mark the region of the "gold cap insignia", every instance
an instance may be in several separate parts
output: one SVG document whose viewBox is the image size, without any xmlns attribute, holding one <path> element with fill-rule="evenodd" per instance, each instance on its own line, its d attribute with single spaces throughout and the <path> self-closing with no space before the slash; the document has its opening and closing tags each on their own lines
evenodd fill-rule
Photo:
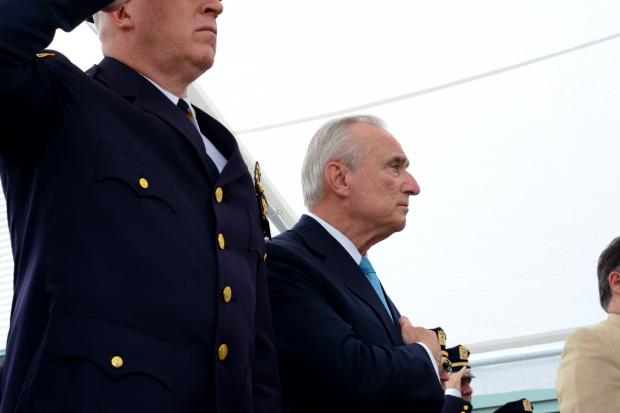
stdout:
<svg viewBox="0 0 620 413">
<path fill-rule="evenodd" d="M 459 345 L 459 359 L 467 361 L 468 359 L 469 353 L 467 348 L 461 345 Z"/>
<path fill-rule="evenodd" d="M 445 346 L 446 344 L 446 336 L 444 331 L 443 330 L 439 330 L 437 334 L 438 336 L 439 343 L 441 346 Z"/>
<path fill-rule="evenodd" d="M 532 412 L 533 410 L 531 403 L 528 399 L 524 399 L 523 402 L 523 406 L 524 410 L 528 412 Z"/>
</svg>

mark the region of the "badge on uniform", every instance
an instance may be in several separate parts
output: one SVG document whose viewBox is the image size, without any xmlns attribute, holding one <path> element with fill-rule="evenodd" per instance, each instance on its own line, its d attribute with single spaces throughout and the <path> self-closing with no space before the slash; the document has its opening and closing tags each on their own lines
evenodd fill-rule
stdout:
<svg viewBox="0 0 620 413">
<path fill-rule="evenodd" d="M 48 51 L 43 51 L 36 54 L 36 57 L 41 58 L 45 58 L 52 57 L 56 56 L 56 53 Z"/>
<path fill-rule="evenodd" d="M 261 183 L 261 176 L 260 167 L 257 161 L 255 165 L 254 178 L 255 188 L 259 211 L 260 211 L 260 219 L 264 237 L 271 239 L 271 235 L 269 222 L 268 218 L 269 210 L 267 202 L 263 185 Z"/>
</svg>

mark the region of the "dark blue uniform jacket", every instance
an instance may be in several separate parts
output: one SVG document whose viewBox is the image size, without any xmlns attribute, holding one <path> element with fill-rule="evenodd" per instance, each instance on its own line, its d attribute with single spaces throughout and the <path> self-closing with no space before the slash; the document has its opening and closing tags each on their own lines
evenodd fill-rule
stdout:
<svg viewBox="0 0 620 413">
<path fill-rule="evenodd" d="M 272 338 L 264 258 L 264 240 L 253 183 L 233 137 L 221 124 L 199 110 L 197 116 L 201 129 L 229 161 L 220 175 L 210 176 L 204 146 L 196 129 L 179 109 L 136 71 L 108 57 L 85 74 L 58 53 L 35 55 L 50 42 L 57 27 L 70 30 L 110 0 L 0 0 L 0 171 L 8 209 L 8 217 L 15 264 L 15 290 L 5 362 L 2 369 L 0 412 L 126 413 L 147 412 L 278 412 L 279 386 Z"/>
<path fill-rule="evenodd" d="M 404 345 L 397 322 L 401 315 L 386 294 L 394 322 L 390 317 L 374 290 L 348 252 L 318 223 L 311 217 L 303 216 L 293 229 L 278 236 L 267 244 L 269 281 L 276 345 L 280 362 L 284 403 L 289 412 L 358 413 L 439 412 L 444 398 L 436 372 L 425 349 L 418 344 Z"/>
<path fill-rule="evenodd" d="M 441 413 L 470 413 L 473 411 L 472 404 L 466 401 L 461 398 L 455 396 L 447 395 L 445 399 L 444 403 L 442 407 Z"/>
</svg>

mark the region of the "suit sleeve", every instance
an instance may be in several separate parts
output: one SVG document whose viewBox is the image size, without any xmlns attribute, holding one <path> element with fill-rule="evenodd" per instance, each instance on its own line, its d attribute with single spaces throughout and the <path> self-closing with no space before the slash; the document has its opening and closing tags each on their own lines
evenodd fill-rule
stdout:
<svg viewBox="0 0 620 413">
<path fill-rule="evenodd" d="M 34 126 L 60 120 L 73 112 L 79 101 L 79 85 L 76 76 L 82 72 L 70 64 L 65 58 L 51 54 L 36 56 L 39 52 L 47 47 L 52 41 L 57 27 L 70 32 L 87 17 L 110 3 L 110 0 L 1 0 L 0 5 L 0 80 L 0 97 L 3 109 L 0 116 L 5 132 L 4 136 L 11 135 L 29 136 L 28 132 L 37 131 Z M 31 122 L 35 115 L 38 122 Z"/>
<path fill-rule="evenodd" d="M 556 385 L 561 413 L 576 413 L 609 411 L 614 404 L 610 401 L 618 399 L 620 380 L 620 372 L 617 364 L 612 363 L 612 356 L 616 350 L 617 343 L 608 343 L 608 338 L 601 336 L 599 331 L 591 329 L 580 329 L 570 335 L 565 344 L 558 371 Z"/>
<path fill-rule="evenodd" d="M 441 405 L 443 394 L 432 364 L 426 352 L 420 345 L 398 346 L 369 344 L 359 339 L 350 325 L 339 316 L 336 310 L 338 303 L 331 300 L 322 288 L 320 280 L 307 273 L 309 267 L 293 265 L 285 252 L 274 253 L 271 249 L 268 262 L 269 284 L 277 351 L 282 365 L 282 378 L 286 404 L 288 380 L 298 381 L 297 389 L 302 388 L 306 382 L 314 391 L 307 398 L 318 392 L 323 399 L 333 402 L 332 407 L 345 407 L 349 411 L 378 409 L 388 411 L 400 411 L 403 406 L 413 407 L 423 405 L 432 406 Z"/>
<path fill-rule="evenodd" d="M 257 273 L 256 292 L 256 338 L 256 348 L 255 365 L 253 381 L 254 385 L 254 411 L 258 413 L 279 413 L 281 409 L 280 384 L 276 353 L 273 342 L 273 334 L 272 321 L 268 295 L 266 268 L 265 262 L 261 262 Z"/>
</svg>

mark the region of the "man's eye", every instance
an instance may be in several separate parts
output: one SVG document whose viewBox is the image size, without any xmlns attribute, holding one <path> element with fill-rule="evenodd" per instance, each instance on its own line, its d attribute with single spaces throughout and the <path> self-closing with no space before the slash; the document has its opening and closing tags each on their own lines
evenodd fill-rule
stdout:
<svg viewBox="0 0 620 413">
<path fill-rule="evenodd" d="M 396 172 L 400 172 L 401 168 L 401 165 L 399 164 L 393 164 L 392 167 Z"/>
</svg>

